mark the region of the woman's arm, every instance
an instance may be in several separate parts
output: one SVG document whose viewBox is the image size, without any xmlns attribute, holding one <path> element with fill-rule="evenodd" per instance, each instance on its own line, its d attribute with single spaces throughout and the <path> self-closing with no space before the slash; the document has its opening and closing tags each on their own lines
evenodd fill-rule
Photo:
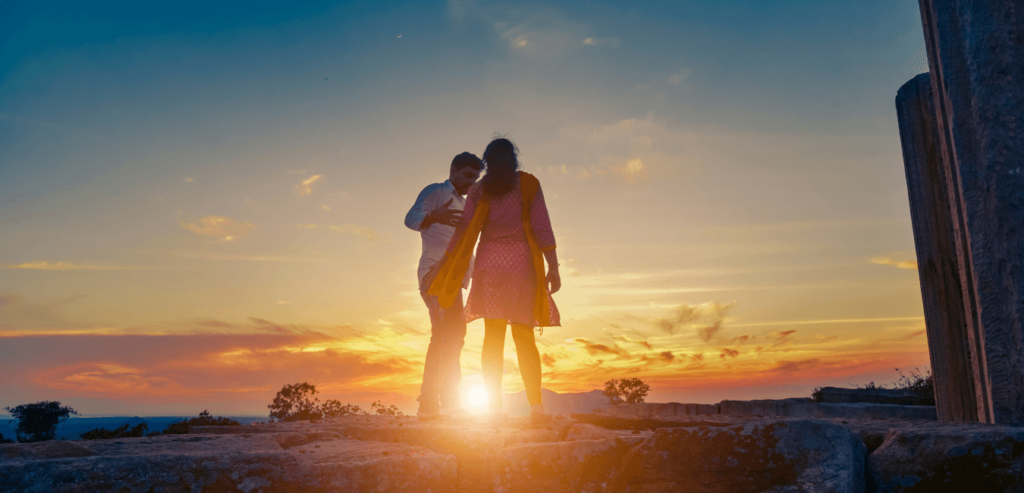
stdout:
<svg viewBox="0 0 1024 493">
<path fill-rule="evenodd" d="M 543 253 L 548 265 L 548 272 L 546 278 L 550 294 L 553 294 L 560 290 L 561 284 L 559 269 L 558 270 L 559 265 L 555 248 L 552 248 L 543 252 Z"/>
</svg>

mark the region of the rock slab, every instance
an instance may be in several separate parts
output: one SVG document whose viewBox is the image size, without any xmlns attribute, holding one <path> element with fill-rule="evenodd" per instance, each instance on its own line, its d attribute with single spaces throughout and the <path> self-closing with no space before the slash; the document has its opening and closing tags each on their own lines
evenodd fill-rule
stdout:
<svg viewBox="0 0 1024 493">
<path fill-rule="evenodd" d="M 969 429 L 957 428 L 894 429 L 888 432 L 882 445 L 868 457 L 869 474 L 877 492 L 884 493 L 966 492 L 971 491 L 999 493 L 1024 492 L 1024 429 L 996 426 Z"/>
<path fill-rule="evenodd" d="M 341 439 L 335 434 L 270 433 L 255 435 L 182 435 L 82 442 L 45 442 L 37 444 L 13 444 L 0 446 L 0 492 L 184 491 L 301 492 L 306 493 L 336 491 L 369 492 L 434 492 L 455 491 L 457 464 L 454 457 L 411 445 Z"/>
<path fill-rule="evenodd" d="M 843 426 L 815 420 L 780 420 L 769 422 L 753 422 L 738 426 L 720 427 L 665 428 L 657 430 L 633 451 L 608 488 L 613 492 L 733 492 L 737 493 L 782 492 L 860 493 L 864 491 L 864 460 L 866 451 L 859 437 Z"/>
</svg>

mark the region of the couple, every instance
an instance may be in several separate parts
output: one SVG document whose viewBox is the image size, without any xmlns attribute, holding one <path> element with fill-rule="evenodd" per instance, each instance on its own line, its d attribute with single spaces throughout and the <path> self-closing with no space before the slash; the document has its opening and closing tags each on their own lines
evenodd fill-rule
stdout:
<svg viewBox="0 0 1024 493">
<path fill-rule="evenodd" d="M 561 285 L 554 237 L 540 184 L 534 176 L 518 170 L 518 148 L 507 138 L 495 138 L 485 149 L 482 160 L 466 151 L 453 159 L 448 181 L 430 185 L 420 193 L 405 219 L 406 226 L 421 233 L 423 247 L 418 273 L 421 294 L 430 312 L 432 331 L 425 363 L 417 416 L 422 420 L 463 414 L 458 389 L 461 378 L 460 359 L 468 321 L 484 317 L 485 329 L 482 356 L 482 371 L 488 394 L 490 411 L 488 421 L 497 426 L 507 418 L 501 407 L 505 333 L 509 322 L 528 399 L 531 406 L 531 422 L 541 427 L 552 419 L 544 411 L 541 398 L 541 361 L 534 337 L 534 327 L 559 326 L 559 313 L 550 295 L 558 291 Z M 464 309 L 462 294 L 471 277 L 473 283 Z M 479 175 L 486 169 L 486 175 L 478 181 Z M 545 258 L 549 267 L 545 275 Z"/>
</svg>

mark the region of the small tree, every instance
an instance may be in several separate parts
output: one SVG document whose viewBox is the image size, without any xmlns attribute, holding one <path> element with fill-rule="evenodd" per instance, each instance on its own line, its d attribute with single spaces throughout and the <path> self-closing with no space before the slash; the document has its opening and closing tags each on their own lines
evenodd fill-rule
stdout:
<svg viewBox="0 0 1024 493">
<path fill-rule="evenodd" d="M 632 404 L 643 403 L 651 387 L 638 378 L 633 378 L 631 379 L 623 379 L 619 381 L 618 386 L 620 392 L 626 403 Z"/>
<path fill-rule="evenodd" d="M 65 421 L 73 414 L 78 415 L 77 411 L 67 406 L 63 406 L 57 401 L 44 401 L 35 403 L 19 405 L 13 408 L 9 407 L 3 408 L 8 412 L 19 422 L 16 431 L 18 442 L 35 442 L 54 439 L 57 426 Z"/>
<path fill-rule="evenodd" d="M 14 441 L 13 439 L 5 439 L 2 433 L 0 433 L 0 444 L 11 443 L 15 442 Z"/>
<path fill-rule="evenodd" d="M 623 402 L 631 404 L 643 403 L 651 387 L 638 378 L 628 378 L 626 379 L 612 379 L 605 382 L 605 388 L 601 394 L 608 397 L 611 404 L 616 405 Z"/>
<path fill-rule="evenodd" d="M 621 392 L 618 387 L 618 379 L 612 379 L 605 382 L 605 388 L 601 394 L 609 398 L 609 403 L 615 405 L 622 403 Z"/>
<path fill-rule="evenodd" d="M 323 415 L 318 399 L 313 396 L 318 393 L 314 385 L 304 382 L 291 385 L 285 385 L 277 394 L 272 404 L 268 405 L 271 420 L 283 421 L 314 420 L 321 419 Z"/>
</svg>

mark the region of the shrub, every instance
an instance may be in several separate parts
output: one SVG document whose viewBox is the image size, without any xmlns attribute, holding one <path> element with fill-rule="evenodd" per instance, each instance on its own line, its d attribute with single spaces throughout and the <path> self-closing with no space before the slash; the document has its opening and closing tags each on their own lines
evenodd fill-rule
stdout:
<svg viewBox="0 0 1024 493">
<path fill-rule="evenodd" d="M 371 404 L 371 411 L 377 415 L 400 416 L 405 416 L 395 405 L 386 406 L 380 401 L 376 401 Z"/>
<path fill-rule="evenodd" d="M 162 433 L 167 435 L 174 434 L 188 434 L 190 431 L 190 426 L 188 420 L 183 420 L 179 422 L 174 422 L 169 425 Z"/>
<path fill-rule="evenodd" d="M 896 389 L 905 390 L 912 392 L 920 399 L 922 405 L 935 405 L 935 397 L 934 380 L 930 370 L 923 374 L 916 368 L 910 371 L 909 375 L 905 375 L 897 367 L 900 377 L 895 386 Z"/>
<path fill-rule="evenodd" d="M 0 444 L 11 443 L 15 442 L 14 441 L 13 439 L 7 439 L 2 435 L 4 434 L 0 433 Z"/>
<path fill-rule="evenodd" d="M 70 407 L 63 406 L 57 401 L 44 401 L 36 403 L 19 405 L 13 408 L 9 407 L 4 408 L 19 422 L 16 431 L 18 442 L 35 442 L 54 439 L 57 426 L 65 421 L 73 414 L 77 415 L 79 413 Z"/>
<path fill-rule="evenodd" d="M 104 428 L 97 428 L 81 434 L 81 440 L 111 439 L 120 438 L 142 437 L 148 429 L 147 423 L 141 423 L 136 426 L 129 429 L 129 424 L 126 423 L 121 426 L 113 430 L 108 430 Z"/>
<path fill-rule="evenodd" d="M 240 426 L 239 421 L 224 417 L 212 417 L 206 409 L 199 414 L 198 418 L 192 418 L 187 422 L 191 426 Z"/>
<path fill-rule="evenodd" d="M 338 400 L 330 399 L 321 404 L 318 399 L 314 397 L 318 392 L 312 384 L 304 382 L 291 385 L 285 385 L 276 395 L 273 403 L 269 405 L 271 421 L 290 421 L 307 420 L 314 421 L 327 417 L 337 417 L 353 415 L 375 415 L 405 416 L 395 405 L 386 406 L 380 400 L 372 403 L 369 412 L 362 410 L 358 405 L 348 404 L 342 404 Z"/>
<path fill-rule="evenodd" d="M 812 396 L 811 396 L 813 401 L 816 402 L 823 402 L 823 398 L 822 389 L 821 387 L 817 387 L 813 389 Z"/>
<path fill-rule="evenodd" d="M 343 416 L 365 414 L 358 405 L 348 404 L 343 405 L 337 400 L 331 399 L 324 402 L 320 409 L 323 417 L 339 417 Z"/>
<path fill-rule="evenodd" d="M 271 420 L 283 421 L 316 420 L 322 418 L 323 414 L 319 402 L 314 396 L 317 392 L 314 385 L 304 382 L 284 386 L 277 394 L 272 404 L 268 405 Z"/>
<path fill-rule="evenodd" d="M 638 378 L 628 378 L 619 380 L 613 379 L 605 382 L 605 388 L 602 394 L 610 398 L 610 404 L 618 404 L 624 401 L 631 404 L 643 403 L 651 387 Z"/>
<path fill-rule="evenodd" d="M 171 423 L 162 433 L 152 433 L 147 436 L 153 436 L 161 434 L 186 434 L 190 433 L 192 427 L 199 426 L 241 426 L 239 422 L 230 418 L 220 417 L 212 417 L 206 409 L 200 413 L 198 417 Z"/>
</svg>

